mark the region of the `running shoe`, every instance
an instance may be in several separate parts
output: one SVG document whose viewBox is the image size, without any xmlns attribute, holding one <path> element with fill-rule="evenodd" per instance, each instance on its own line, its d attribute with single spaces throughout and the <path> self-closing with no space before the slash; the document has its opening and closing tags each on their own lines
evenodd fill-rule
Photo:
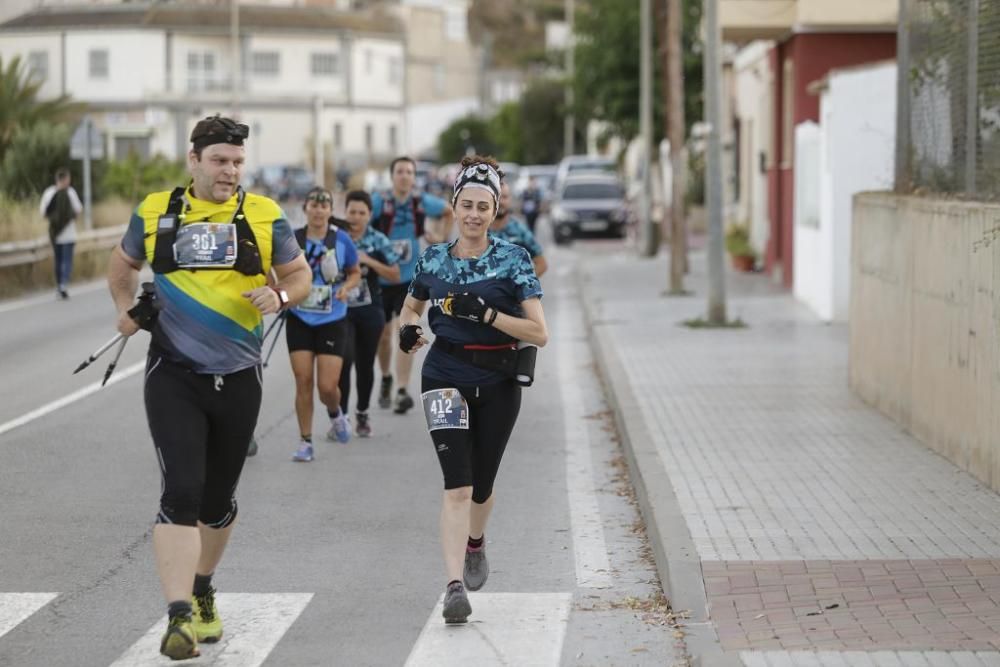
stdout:
<svg viewBox="0 0 1000 667">
<path fill-rule="evenodd" d="M 399 389 L 396 396 L 394 410 L 395 414 L 404 414 L 414 406 L 414 402 L 405 389 Z"/>
<path fill-rule="evenodd" d="M 218 642 L 221 638 L 223 633 L 223 628 L 221 619 L 217 612 L 215 602 L 215 589 L 210 587 L 207 593 L 203 595 L 192 595 L 193 623 L 193 628 L 199 642 L 210 643 Z"/>
<path fill-rule="evenodd" d="M 382 376 L 378 400 L 378 404 L 381 409 L 386 409 L 390 408 L 392 404 L 391 395 L 393 380 L 391 375 L 385 375 L 387 376 Z"/>
<path fill-rule="evenodd" d="M 298 450 L 293 454 L 293 461 L 302 462 L 310 462 L 314 460 L 313 452 L 313 448 L 311 444 L 304 441 L 300 443 Z"/>
<path fill-rule="evenodd" d="M 258 445 L 255 437 L 252 437 L 248 448 L 246 456 L 251 457 L 255 456 L 258 452 Z"/>
<path fill-rule="evenodd" d="M 443 609 L 443 616 L 447 624 L 458 624 L 467 622 L 468 617 L 471 613 L 471 606 L 463 584 L 457 580 L 448 585 L 444 598 Z"/>
<path fill-rule="evenodd" d="M 346 443 L 350 440 L 352 431 L 348 415 L 341 411 L 340 415 L 331 419 L 331 427 L 327 434 L 327 439 L 331 441 L 335 440 L 341 443 Z"/>
<path fill-rule="evenodd" d="M 485 551 L 485 540 L 483 545 L 477 549 L 467 546 L 465 557 L 463 576 L 465 587 L 470 591 L 479 591 L 485 584 L 489 574 L 489 565 Z"/>
<path fill-rule="evenodd" d="M 359 438 L 367 438 L 372 436 L 373 432 L 367 412 L 359 412 L 356 413 L 356 419 L 357 423 L 355 428 L 355 432 Z"/>
<path fill-rule="evenodd" d="M 168 621 L 168 627 L 161 641 L 160 653 L 174 660 L 183 660 L 197 657 L 201 654 L 197 646 L 197 636 L 193 627 L 192 617 L 188 616 L 175 616 Z"/>
</svg>

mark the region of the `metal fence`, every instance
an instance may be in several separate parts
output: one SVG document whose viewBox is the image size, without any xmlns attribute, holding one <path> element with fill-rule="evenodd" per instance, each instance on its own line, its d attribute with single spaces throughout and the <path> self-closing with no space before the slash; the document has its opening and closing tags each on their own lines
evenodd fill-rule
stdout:
<svg viewBox="0 0 1000 667">
<path fill-rule="evenodd" d="M 1000 0 L 900 0 L 898 64 L 899 68 L 896 187 L 899 192 L 917 190 L 966 196 L 978 199 L 1000 199 Z"/>
</svg>

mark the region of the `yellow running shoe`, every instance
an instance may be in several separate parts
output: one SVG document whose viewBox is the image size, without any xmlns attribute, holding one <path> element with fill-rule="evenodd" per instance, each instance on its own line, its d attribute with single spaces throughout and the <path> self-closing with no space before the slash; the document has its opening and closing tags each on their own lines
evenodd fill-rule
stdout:
<svg viewBox="0 0 1000 667">
<path fill-rule="evenodd" d="M 169 620 L 167 629 L 161 642 L 160 653 L 174 660 L 183 660 L 197 657 L 201 654 L 197 646 L 197 636 L 194 631 L 191 616 L 175 616 Z"/>
<path fill-rule="evenodd" d="M 218 642 L 223 634 L 223 626 L 215 605 L 215 589 L 210 587 L 207 593 L 200 596 L 192 595 L 193 627 L 199 642 L 210 643 Z"/>
</svg>

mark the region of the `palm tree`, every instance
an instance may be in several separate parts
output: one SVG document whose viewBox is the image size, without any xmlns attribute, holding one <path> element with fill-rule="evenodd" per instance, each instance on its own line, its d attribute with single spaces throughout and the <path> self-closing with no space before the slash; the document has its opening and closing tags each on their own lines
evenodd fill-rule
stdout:
<svg viewBox="0 0 1000 667">
<path fill-rule="evenodd" d="M 71 101 L 70 96 L 62 95 L 55 99 L 41 100 L 37 98 L 43 82 L 32 77 L 19 56 L 15 56 L 5 64 L 0 56 L 0 161 L 10 145 L 16 131 L 21 128 L 26 128 L 40 121 L 55 122 L 68 119 L 84 110 L 84 104 Z"/>
</svg>

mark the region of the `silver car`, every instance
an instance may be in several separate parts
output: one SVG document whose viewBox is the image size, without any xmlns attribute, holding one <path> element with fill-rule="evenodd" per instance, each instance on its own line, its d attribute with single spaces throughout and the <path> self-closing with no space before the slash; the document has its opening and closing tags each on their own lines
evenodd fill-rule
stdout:
<svg viewBox="0 0 1000 667">
<path fill-rule="evenodd" d="M 625 189 L 616 175 L 607 173 L 581 173 L 567 176 L 559 185 L 552 205 L 551 218 L 556 244 L 564 244 L 579 236 L 594 234 L 607 235 L 622 238 L 626 235 L 629 213 L 625 197 Z"/>
</svg>

